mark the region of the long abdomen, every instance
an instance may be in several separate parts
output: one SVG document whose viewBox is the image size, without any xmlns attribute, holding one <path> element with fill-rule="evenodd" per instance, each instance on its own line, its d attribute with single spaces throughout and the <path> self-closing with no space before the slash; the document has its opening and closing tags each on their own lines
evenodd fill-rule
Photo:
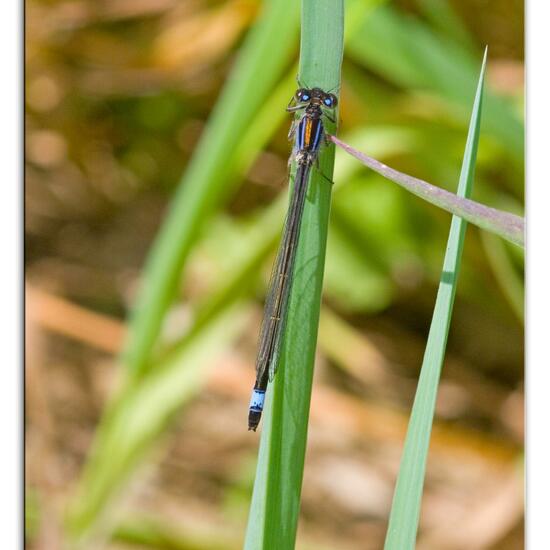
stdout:
<svg viewBox="0 0 550 550">
<path fill-rule="evenodd" d="M 249 430 L 255 430 L 259 422 L 263 408 L 265 393 L 269 379 L 273 377 L 276 370 L 280 351 L 288 307 L 288 301 L 292 285 L 293 273 L 302 217 L 307 189 L 308 176 L 310 164 L 300 164 L 297 170 L 287 216 L 277 257 L 271 277 L 270 284 L 265 306 L 256 365 L 257 376 L 249 407 Z"/>
</svg>

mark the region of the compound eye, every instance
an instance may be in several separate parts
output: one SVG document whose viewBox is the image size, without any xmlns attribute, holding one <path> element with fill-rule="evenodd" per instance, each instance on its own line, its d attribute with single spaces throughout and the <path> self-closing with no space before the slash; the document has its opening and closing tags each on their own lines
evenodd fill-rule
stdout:
<svg viewBox="0 0 550 550">
<path fill-rule="evenodd" d="M 333 94 L 328 94 L 328 95 L 324 100 L 324 104 L 328 107 L 336 107 L 338 103 L 337 97 Z"/>
<path fill-rule="evenodd" d="M 311 96 L 309 90 L 301 88 L 296 93 L 296 100 L 300 102 L 306 102 L 310 100 Z"/>
</svg>

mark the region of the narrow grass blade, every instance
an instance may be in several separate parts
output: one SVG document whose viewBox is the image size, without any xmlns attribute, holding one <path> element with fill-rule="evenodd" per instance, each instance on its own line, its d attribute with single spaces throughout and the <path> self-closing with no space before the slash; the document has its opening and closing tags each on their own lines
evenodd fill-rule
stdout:
<svg viewBox="0 0 550 550">
<path fill-rule="evenodd" d="M 164 316 L 173 298 L 185 260 L 198 233 L 201 225 L 227 194 L 228 182 L 234 168 L 233 155 L 236 140 L 252 121 L 258 109 L 266 99 L 288 60 L 294 44 L 292 38 L 297 28 L 297 8 L 292 0 L 272 0 L 265 3 L 265 11 L 247 39 L 238 62 L 219 101 L 175 196 L 168 215 L 155 242 L 146 266 L 137 303 L 130 322 L 128 339 L 124 353 L 124 363 L 131 376 L 140 376 L 148 370 L 152 351 L 161 327 Z M 285 40 L 280 40 L 281 35 L 285 35 Z"/>
<path fill-rule="evenodd" d="M 421 503 L 427 457 L 436 401 L 437 391 L 447 340 L 458 277 L 467 222 L 463 219 L 453 216 L 436 302 L 406 439 L 391 510 L 384 550 L 412 550 L 415 546 Z M 485 52 L 474 103 L 463 161 L 458 190 L 459 196 L 469 196 L 472 191 L 479 135 L 484 77 L 487 51 Z"/>
<path fill-rule="evenodd" d="M 289 309 L 280 364 L 274 384 L 270 386 L 264 416 L 257 470 L 246 535 L 245 549 L 294 549 L 299 511 L 306 443 L 313 368 L 317 336 L 331 193 L 331 185 L 324 179 L 332 175 L 334 159 L 334 146 L 328 146 L 320 154 L 320 173 L 314 172 L 310 180 L 297 254 L 293 285 L 289 301 Z M 338 90 L 343 49 L 343 0 L 302 0 L 302 34 L 299 78 L 301 83 L 310 87 L 318 86 L 325 90 Z"/>
<path fill-rule="evenodd" d="M 496 234 L 505 239 L 519 246 L 524 247 L 524 219 L 511 213 L 501 211 L 484 205 L 467 198 L 456 195 L 429 183 L 391 168 L 377 160 L 362 153 L 332 135 L 331 140 L 337 145 L 358 159 L 366 166 L 427 201 L 481 228 Z"/>
</svg>

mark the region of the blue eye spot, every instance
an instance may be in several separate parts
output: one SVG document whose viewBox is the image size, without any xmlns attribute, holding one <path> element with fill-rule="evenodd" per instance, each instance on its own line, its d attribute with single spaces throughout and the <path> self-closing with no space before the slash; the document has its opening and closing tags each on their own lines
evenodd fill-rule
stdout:
<svg viewBox="0 0 550 550">
<path fill-rule="evenodd" d="M 310 98 L 311 97 L 307 94 L 303 94 L 302 99 L 304 101 L 308 101 Z"/>
<path fill-rule="evenodd" d="M 332 104 L 332 100 L 329 98 L 325 98 L 324 103 L 326 104 L 324 105 L 331 106 Z"/>
</svg>

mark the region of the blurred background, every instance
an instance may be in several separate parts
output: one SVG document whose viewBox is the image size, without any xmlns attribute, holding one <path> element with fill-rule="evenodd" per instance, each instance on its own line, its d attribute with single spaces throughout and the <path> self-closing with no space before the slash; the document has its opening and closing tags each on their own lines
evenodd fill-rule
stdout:
<svg viewBox="0 0 550 550">
<path fill-rule="evenodd" d="M 158 360 L 158 374 L 146 376 L 121 397 L 123 369 L 118 359 L 145 260 L 169 205 L 249 32 L 256 26 L 264 5 L 256 0 L 26 0 L 26 177 L 25 200 L 26 316 L 26 539 L 29 549 L 56 550 L 80 540 L 90 548 L 237 549 L 243 543 L 259 438 L 245 428 L 263 296 L 284 215 L 289 121 L 283 111 L 294 89 L 299 43 L 299 19 L 280 40 L 291 46 L 262 127 L 273 127 L 262 150 L 249 149 L 248 161 L 228 176 L 228 192 L 217 201 L 197 232 L 174 301 L 162 325 L 161 348 L 177 351 Z M 382 549 L 392 492 L 439 279 L 450 217 L 365 169 L 338 150 L 301 513 L 297 545 L 298 549 Z M 498 208 L 523 214 L 524 7 L 522 0 L 427 0 L 377 1 L 358 0 L 347 4 L 345 59 L 343 64 L 339 137 L 390 166 L 450 190 L 456 190 L 472 101 L 484 45 L 489 45 L 487 84 L 474 199 Z M 437 406 L 418 542 L 419 549 L 523 549 L 523 253 L 517 248 L 470 226 Z M 247 136 L 235 134 L 236 147 Z"/>
</svg>

